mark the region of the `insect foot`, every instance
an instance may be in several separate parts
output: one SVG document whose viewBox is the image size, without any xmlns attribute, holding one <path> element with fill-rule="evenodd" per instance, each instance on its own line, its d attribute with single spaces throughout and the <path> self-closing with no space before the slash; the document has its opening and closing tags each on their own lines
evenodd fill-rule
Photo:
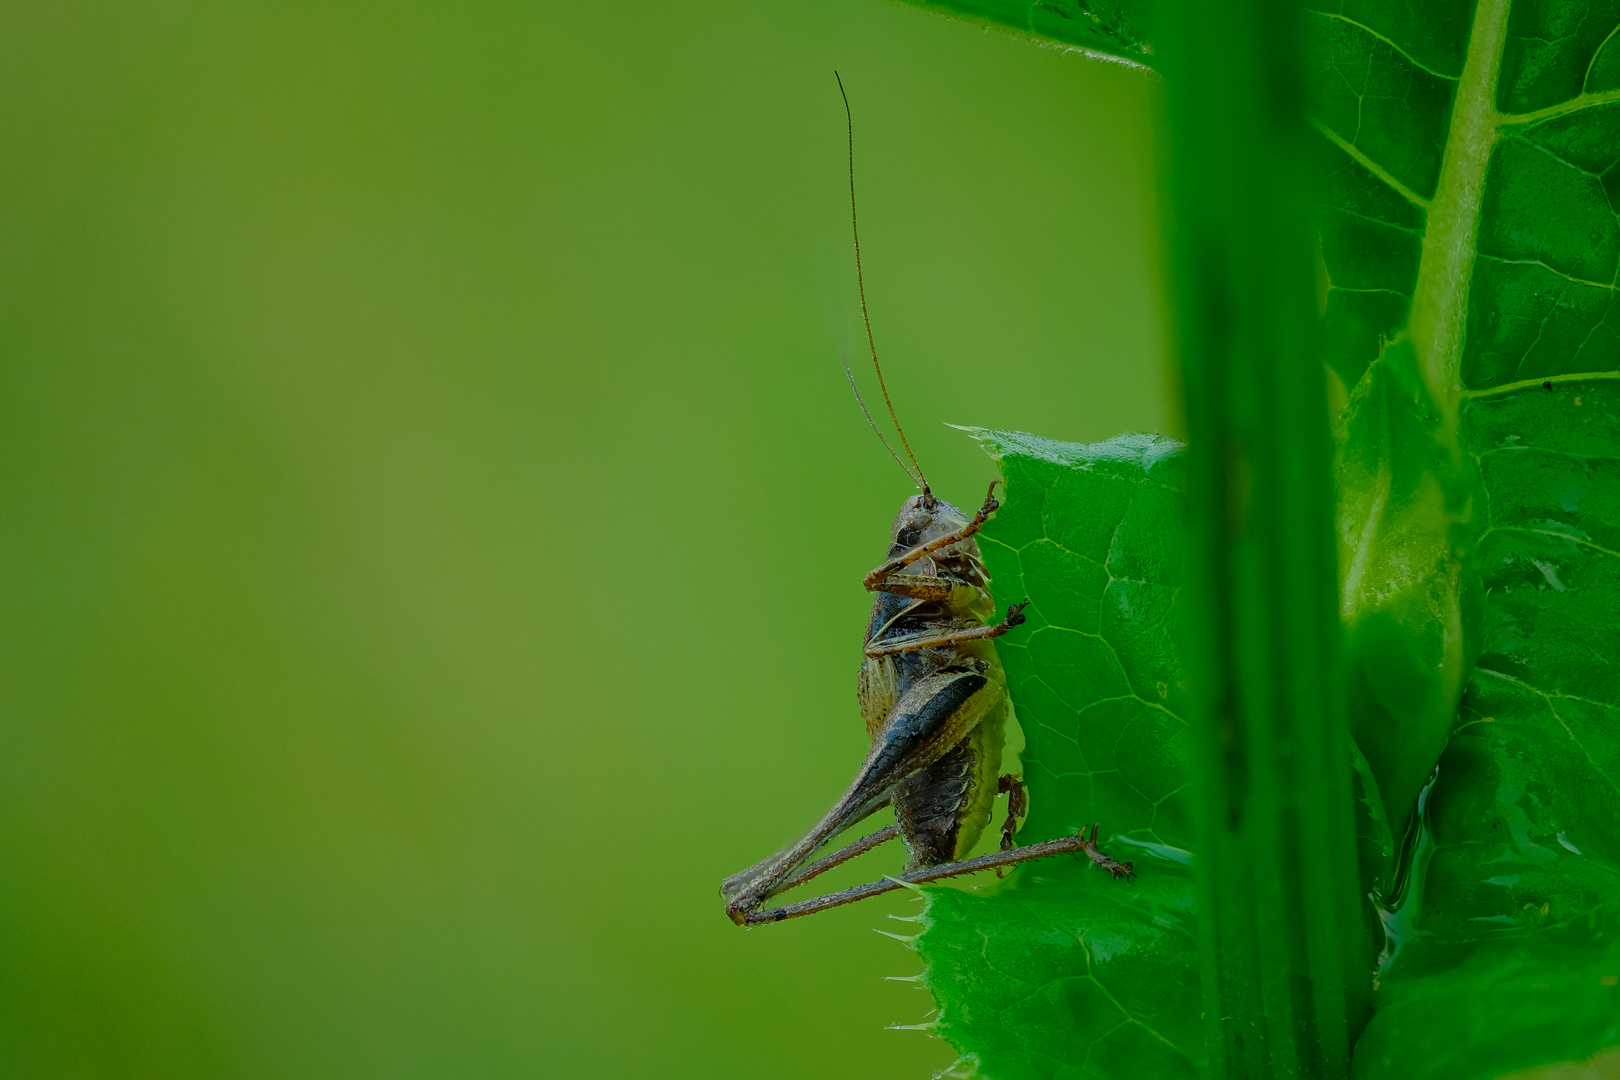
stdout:
<svg viewBox="0 0 1620 1080">
<path fill-rule="evenodd" d="M 1090 836 L 1082 838 L 1082 848 L 1094 864 L 1100 868 L 1107 871 L 1116 879 L 1133 879 L 1135 876 L 1132 863 L 1127 861 L 1117 861 L 1096 847 L 1096 837 L 1101 823 L 1095 823 L 1092 827 Z"/>
<path fill-rule="evenodd" d="M 998 509 L 1001 505 L 994 495 L 995 488 L 1003 482 L 999 479 L 991 481 L 984 503 L 976 516 L 980 519 L 986 519 Z"/>
</svg>

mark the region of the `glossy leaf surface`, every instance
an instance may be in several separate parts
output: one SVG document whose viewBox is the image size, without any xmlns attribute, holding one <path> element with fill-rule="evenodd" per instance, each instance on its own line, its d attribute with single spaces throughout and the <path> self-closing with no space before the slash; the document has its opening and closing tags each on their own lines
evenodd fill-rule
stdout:
<svg viewBox="0 0 1620 1080">
<path fill-rule="evenodd" d="M 1359 1077 L 1483 1077 L 1552 1060 L 1583 1058 L 1620 1040 L 1620 720 L 1620 392 L 1618 380 L 1575 379 L 1466 399 L 1462 436 L 1476 458 L 1487 499 L 1478 555 L 1486 604 L 1482 650 L 1431 791 L 1419 851 L 1423 882 L 1407 899 L 1398 950 L 1385 975 L 1380 1007 L 1357 1054 Z"/>
</svg>

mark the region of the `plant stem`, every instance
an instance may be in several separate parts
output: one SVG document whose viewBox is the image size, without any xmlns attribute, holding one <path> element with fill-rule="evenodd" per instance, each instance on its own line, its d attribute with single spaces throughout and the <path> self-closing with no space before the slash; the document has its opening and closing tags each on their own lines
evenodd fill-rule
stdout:
<svg viewBox="0 0 1620 1080">
<path fill-rule="evenodd" d="M 1188 432 L 1191 533 L 1189 652 L 1201 706 L 1194 720 L 1201 954 L 1212 1077 L 1344 1077 L 1353 1035 L 1365 1018 L 1372 976 L 1355 861 L 1349 761 L 1338 659 L 1337 581 L 1325 378 L 1316 352 L 1313 264 L 1308 215 L 1299 12 L 1291 0 L 1175 0 L 1163 9 L 1170 132 L 1172 248 L 1178 342 Z"/>
</svg>

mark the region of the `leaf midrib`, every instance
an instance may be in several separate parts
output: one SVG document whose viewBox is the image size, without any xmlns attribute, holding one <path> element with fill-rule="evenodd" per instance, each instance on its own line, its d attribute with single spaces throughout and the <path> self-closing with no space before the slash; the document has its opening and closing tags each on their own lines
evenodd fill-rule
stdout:
<svg viewBox="0 0 1620 1080">
<path fill-rule="evenodd" d="M 1556 385 L 1566 383 L 1597 380 L 1609 380 L 1620 379 L 1620 371 L 1590 371 L 1543 376 L 1479 389 L 1464 389 L 1460 391 L 1462 397 L 1478 399 L 1496 396 L 1504 396 L 1519 390 L 1543 387 L 1549 383 Z"/>
<path fill-rule="evenodd" d="M 1511 0 L 1479 0 L 1450 120 L 1438 185 L 1429 207 L 1410 319 L 1411 336 L 1425 382 L 1444 419 L 1441 435 L 1450 443 L 1454 437 L 1460 392 L 1461 355 L 1480 214 L 1490 156 L 1503 118 L 1494 105 Z"/>
</svg>

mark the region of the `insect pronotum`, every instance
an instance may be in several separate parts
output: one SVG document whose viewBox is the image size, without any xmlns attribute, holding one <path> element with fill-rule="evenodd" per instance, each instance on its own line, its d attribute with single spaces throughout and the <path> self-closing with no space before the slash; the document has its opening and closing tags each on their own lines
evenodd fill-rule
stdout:
<svg viewBox="0 0 1620 1080">
<path fill-rule="evenodd" d="M 853 782 L 822 820 L 799 842 L 722 883 L 727 914 L 740 925 L 770 923 L 834 907 L 902 887 L 1067 853 L 1081 852 L 1115 877 L 1134 877 L 1131 863 L 1114 860 L 1096 847 L 1097 824 L 1089 832 L 1019 848 L 1013 843 L 1018 821 L 1027 804 L 1019 777 L 999 774 L 1008 708 L 1005 676 L 992 641 L 1021 624 L 1027 601 L 1011 605 L 1000 621 L 974 536 L 999 506 L 992 483 L 982 506 L 970 516 L 933 494 L 901 427 L 883 379 L 866 305 L 855 203 L 852 113 L 840 78 L 848 132 L 851 220 L 862 314 L 877 379 L 906 457 L 902 459 L 876 424 L 846 363 L 851 388 L 872 429 L 921 491 L 906 499 L 891 528 L 887 558 L 864 577 L 864 588 L 876 594 L 865 636 L 864 657 L 859 674 L 859 700 L 872 745 Z M 899 836 L 911 854 L 907 871 L 901 875 L 775 908 L 762 907 L 770 899 Z M 895 822 L 812 862 L 824 845 L 886 805 L 894 807 Z M 966 859 L 989 821 L 997 793 L 1010 795 L 999 852 Z"/>
</svg>

